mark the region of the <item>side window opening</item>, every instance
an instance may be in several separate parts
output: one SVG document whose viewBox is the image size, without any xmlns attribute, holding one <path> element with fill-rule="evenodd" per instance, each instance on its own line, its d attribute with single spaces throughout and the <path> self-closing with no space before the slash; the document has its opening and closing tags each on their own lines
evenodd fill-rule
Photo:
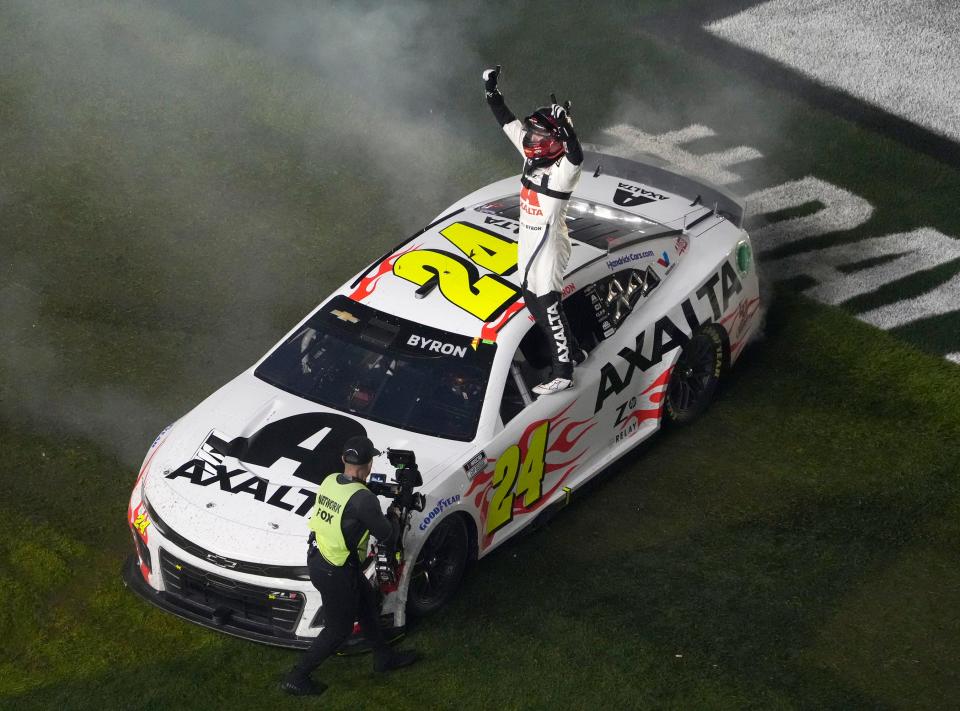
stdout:
<svg viewBox="0 0 960 711">
<path fill-rule="evenodd" d="M 648 267 L 645 271 L 631 270 L 614 274 L 606 284 L 606 301 L 614 330 L 618 327 L 633 310 L 640 298 L 647 296 L 661 281 L 653 270 Z"/>
<path fill-rule="evenodd" d="M 510 371 L 505 385 L 504 394 L 501 404 L 500 411 L 502 422 L 505 424 L 511 420 L 534 401 L 535 397 L 532 393 L 532 389 L 538 381 L 538 371 L 527 363 L 519 349 L 511 365 Z"/>
<path fill-rule="evenodd" d="M 619 327 L 640 301 L 659 285 L 660 279 L 651 267 L 644 270 L 633 269 L 620 271 L 591 284 L 564 301 L 564 308 L 573 331 L 581 347 L 590 352 L 601 342 L 615 333 Z"/>
</svg>

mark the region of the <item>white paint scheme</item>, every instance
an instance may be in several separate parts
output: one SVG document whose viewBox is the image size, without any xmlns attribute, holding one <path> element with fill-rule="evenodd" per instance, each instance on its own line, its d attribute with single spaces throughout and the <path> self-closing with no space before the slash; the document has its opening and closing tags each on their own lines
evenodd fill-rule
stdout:
<svg viewBox="0 0 960 711">
<path fill-rule="evenodd" d="M 622 377 L 628 366 L 617 352 L 636 345 L 639 333 L 648 331 L 641 354 L 651 356 L 653 323 L 666 316 L 687 336 L 692 332 L 680 305 L 688 297 L 699 322 L 722 321 L 730 331 L 732 364 L 759 323 L 759 291 L 755 270 L 737 274 L 741 288 L 717 315 L 705 293 L 695 292 L 724 266 L 735 271 L 737 243 L 750 240 L 744 231 L 717 215 L 686 231 L 682 251 L 675 236 L 664 236 L 642 245 L 655 253 L 641 265 L 654 264 L 662 252 L 669 254 L 670 270 L 659 269 L 662 283 L 638 304 L 615 333 L 598 344 L 575 374 L 575 384 L 570 390 L 538 399 L 503 426 L 499 405 L 515 351 L 532 324 L 523 309 L 497 333 L 497 350 L 476 437 L 470 442 L 456 442 L 404 431 L 349 415 L 364 427 L 377 446 L 414 449 L 423 475 L 426 512 L 414 515 L 404 541 L 408 561 L 398 591 L 387 596 L 383 609 L 403 626 L 410 572 L 421 546 L 440 520 L 459 513 L 467 515 L 478 533 L 478 556 L 486 555 L 535 518 L 538 513 L 565 498 L 561 484 L 572 491 L 659 429 L 660 397 L 680 348 L 667 351 L 662 360 L 642 372 L 638 367 L 629 385 L 597 406 L 602 366 L 612 363 Z M 279 390 L 253 376 L 258 362 L 181 418 L 150 451 L 130 501 L 131 520 L 140 509 L 141 490 L 168 527 L 207 550 L 224 557 L 287 566 L 305 565 L 306 518 L 257 501 L 251 496 L 221 491 L 217 485 L 203 487 L 164 475 L 192 458 L 213 429 L 225 439 L 251 435 L 268 423 L 302 413 L 330 411 L 324 407 Z M 462 467 L 482 450 L 488 465 L 472 482 L 483 481 L 500 455 L 519 440 L 525 430 L 566 410 L 566 418 L 551 426 L 546 466 L 579 457 L 543 478 L 544 496 L 532 511 L 517 513 L 510 524 L 486 537 L 483 504 L 492 494 L 490 487 L 474 490 Z M 479 337 L 485 324 L 445 300 L 438 289 L 421 300 L 414 297 L 416 286 L 386 271 L 362 302 L 368 306 L 459 334 Z M 146 581 L 153 590 L 164 590 L 157 563 L 159 545 L 202 570 L 256 585 L 303 592 L 308 602 L 295 633 L 304 640 L 320 631 L 308 625 L 321 601 L 309 582 L 267 578 L 230 571 L 184 551 L 151 527 L 148 544 L 155 568 Z M 642 218 L 680 227 L 704 213 L 702 207 L 690 208 L 691 196 L 665 194 L 667 199 L 626 209 L 612 204 L 619 177 L 585 175 L 574 195 Z M 575 240 L 565 291 L 574 292 L 613 273 L 606 262 L 638 248 L 629 246 L 608 253 Z M 657 412 L 637 419 L 637 429 L 617 439 L 618 406 L 632 397 L 645 398 Z M 455 220 L 482 221 L 483 213 L 468 210 L 442 221 L 408 245 L 454 251 L 438 232 Z M 451 210 L 518 193 L 519 176 L 490 185 L 462 199 Z M 244 462 L 243 467 L 277 485 L 317 489 L 294 476 L 282 460 L 267 470 Z M 312 433 L 299 446 L 309 449 L 322 443 L 321 433 Z M 459 496 L 422 527 L 432 507 Z M 390 471 L 385 456 L 374 461 L 374 471 Z M 355 294 L 352 279 L 335 294 Z M 499 234 L 515 240 L 510 227 L 499 227 Z M 281 340 L 278 346 L 297 330 L 299 324 Z"/>
<path fill-rule="evenodd" d="M 960 4 L 953 2 L 937 2 L 910 0 L 859 0 L 855 2 L 824 2 L 820 0 L 770 0 L 708 25 L 706 29 L 719 37 L 785 64 L 822 83 L 842 90 L 856 97 L 954 140 L 960 140 L 960 88 L 955 79 L 960 73 L 960 54 L 957 50 L 957 38 L 960 34 Z"/>
</svg>

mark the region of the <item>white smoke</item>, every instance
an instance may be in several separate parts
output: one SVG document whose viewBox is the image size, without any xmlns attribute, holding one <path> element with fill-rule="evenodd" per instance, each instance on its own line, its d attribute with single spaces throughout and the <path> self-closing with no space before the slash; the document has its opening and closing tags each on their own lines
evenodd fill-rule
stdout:
<svg viewBox="0 0 960 711">
<path fill-rule="evenodd" d="M 127 3 L 14 0 L 4 7 L 0 77 L 7 98 L 0 128 L 5 163 L 18 169 L 0 190 L 4 263 L 0 264 L 3 326 L 0 418 L 41 423 L 48 430 L 86 435 L 135 465 L 156 431 L 259 356 L 292 322 L 361 265 L 420 226 L 477 183 L 462 174 L 494 164 L 476 159 L 476 125 L 494 124 L 482 99 L 480 54 L 472 48 L 476 37 L 493 28 L 493 16 L 481 8 L 433 8 L 425 3 L 286 3 L 281 6 L 212 2 Z M 464 110 L 483 118 L 463 122 Z"/>
</svg>

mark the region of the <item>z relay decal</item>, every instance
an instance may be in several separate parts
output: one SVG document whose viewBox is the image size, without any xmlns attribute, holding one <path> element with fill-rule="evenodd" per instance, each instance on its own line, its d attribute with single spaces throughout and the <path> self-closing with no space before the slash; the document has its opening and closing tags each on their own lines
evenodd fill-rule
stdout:
<svg viewBox="0 0 960 711">
<path fill-rule="evenodd" d="M 344 442 L 352 436 L 366 436 L 366 430 L 359 423 L 344 416 L 330 413 L 307 413 L 271 422 L 248 438 L 238 437 L 228 442 L 217 431 L 213 430 L 192 459 L 166 475 L 166 479 L 184 479 L 199 487 L 217 486 L 219 490 L 233 494 L 249 496 L 258 501 L 303 516 L 308 514 L 315 500 L 314 491 L 292 485 L 277 485 L 265 477 L 254 474 L 242 465 L 249 464 L 273 470 L 277 477 L 294 476 L 317 485 L 328 475 L 342 470 L 341 454 Z M 236 458 L 241 466 L 229 467 L 224 463 L 227 456 Z"/>
<path fill-rule="evenodd" d="M 672 368 L 666 368 L 644 391 L 619 405 L 616 409 L 617 414 L 614 424 L 616 430 L 612 444 L 616 444 L 636 434 L 645 420 L 659 420 L 663 407 L 663 402 Z"/>
<path fill-rule="evenodd" d="M 654 202 L 668 199 L 667 197 L 642 187 L 622 182 L 618 182 L 618 186 L 614 194 L 613 200 L 615 204 L 625 207 L 632 207 Z"/>
</svg>

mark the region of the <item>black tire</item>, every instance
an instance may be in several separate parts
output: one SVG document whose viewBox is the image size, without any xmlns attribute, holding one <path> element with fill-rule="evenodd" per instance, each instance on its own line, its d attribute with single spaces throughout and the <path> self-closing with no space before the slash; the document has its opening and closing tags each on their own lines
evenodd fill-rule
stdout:
<svg viewBox="0 0 960 711">
<path fill-rule="evenodd" d="M 470 539 L 466 524 L 461 515 L 451 515 L 441 521 L 427 539 L 419 553 L 412 572 L 406 607 L 412 616 L 422 616 L 430 614 L 443 606 L 452 598 L 459 586 L 467 565 Z"/>
<path fill-rule="evenodd" d="M 724 343 L 722 335 L 714 327 L 708 327 L 696 332 L 684 347 L 675 365 L 668 384 L 664 408 L 666 419 L 670 422 L 681 425 L 690 423 L 707 409 L 715 394 L 722 372 L 724 360 Z"/>
</svg>

